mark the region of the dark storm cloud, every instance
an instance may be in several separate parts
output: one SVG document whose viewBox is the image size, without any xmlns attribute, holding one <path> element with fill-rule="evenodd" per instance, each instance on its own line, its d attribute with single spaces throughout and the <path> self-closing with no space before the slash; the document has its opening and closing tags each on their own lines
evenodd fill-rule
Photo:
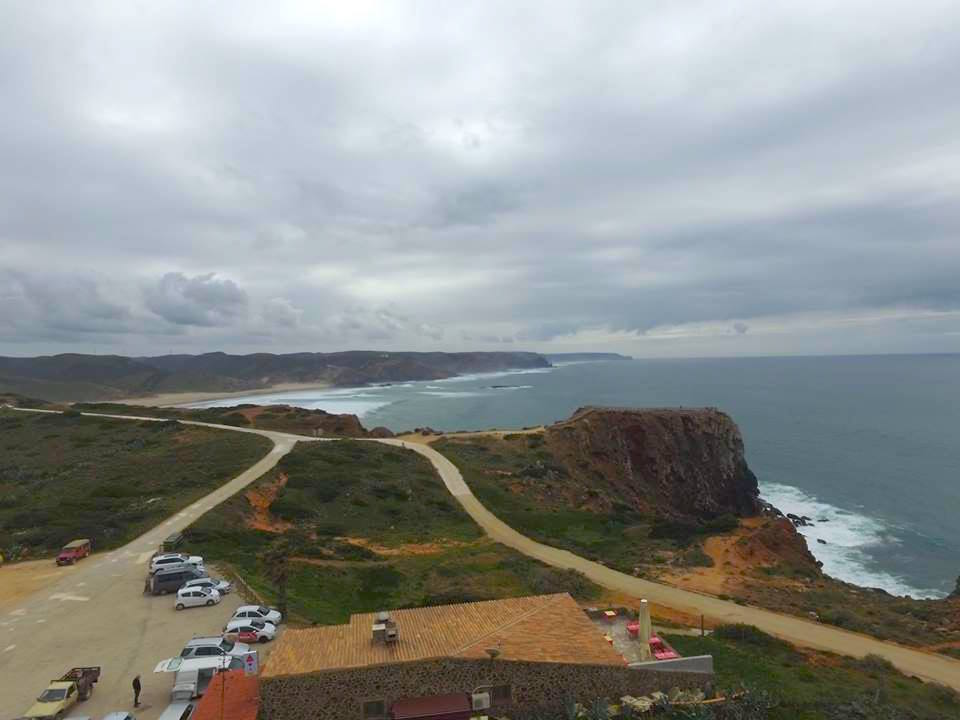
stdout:
<svg viewBox="0 0 960 720">
<path fill-rule="evenodd" d="M 602 345 L 639 354 L 960 349 L 960 142 L 960 49 L 953 32 L 960 15 L 955 2 L 818 4 L 610 3 L 358 4 L 234 3 L 229 10 L 181 2 L 147 5 L 102 1 L 73 6 L 48 1 L 8 7 L 0 28 L 0 352 L 115 345 L 135 353 L 162 350 L 334 349 L 363 345 L 444 349 L 512 343 L 542 350 Z"/>
<path fill-rule="evenodd" d="M 247 307 L 247 294 L 230 279 L 219 279 L 212 273 L 200 276 L 188 277 L 182 273 L 166 273 L 155 285 L 145 288 L 145 304 L 148 309 L 168 321 L 178 325 L 215 326 L 233 323 Z M 268 307 L 276 309 L 276 301 Z"/>
</svg>

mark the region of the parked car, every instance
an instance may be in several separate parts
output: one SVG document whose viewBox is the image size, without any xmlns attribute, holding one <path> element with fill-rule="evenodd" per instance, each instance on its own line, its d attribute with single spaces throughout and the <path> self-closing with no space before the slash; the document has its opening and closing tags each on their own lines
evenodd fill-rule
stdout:
<svg viewBox="0 0 960 720">
<path fill-rule="evenodd" d="M 76 539 L 65 545 L 55 559 L 58 566 L 66 565 L 70 565 L 87 556 L 91 553 L 92 547 L 91 539 Z"/>
<path fill-rule="evenodd" d="M 192 580 L 185 583 L 184 587 L 204 587 L 210 589 L 214 589 L 221 593 L 221 595 L 226 594 L 232 591 L 232 584 L 225 580 L 206 577 L 198 579 Z"/>
<path fill-rule="evenodd" d="M 192 556 L 180 553 L 169 553 L 167 554 L 158 554 L 151 559 L 150 566 L 150 573 L 153 574 L 161 569 L 174 568 L 180 568 L 186 566 L 192 566 L 202 570 L 203 568 L 203 558 L 200 556 Z"/>
<path fill-rule="evenodd" d="M 181 567 L 159 570 L 149 579 L 148 588 L 152 594 L 159 595 L 178 591 L 187 583 L 193 580 L 202 579 L 205 575 L 205 570 L 191 566 L 181 566 Z"/>
<path fill-rule="evenodd" d="M 246 605 L 248 606 L 239 606 L 230 620 L 249 619 L 253 619 L 262 620 L 277 625 L 282 621 L 282 616 L 280 612 L 274 609 L 263 606 Z"/>
<path fill-rule="evenodd" d="M 114 712 L 111 712 L 104 716 L 103 720 L 136 720 L 135 716 L 128 712 L 124 711 L 118 711 Z"/>
<path fill-rule="evenodd" d="M 177 593 L 177 597 L 175 603 L 175 610 L 182 610 L 188 607 L 209 606 L 215 605 L 221 601 L 221 596 L 216 590 L 212 590 L 192 588 L 181 588 Z"/>
<path fill-rule="evenodd" d="M 248 643 L 252 643 L 256 642 L 263 643 L 274 639 L 276 635 L 277 630 L 276 626 L 271 623 L 259 620 L 246 618 L 241 620 L 235 620 L 228 623 L 224 630 L 226 636 L 236 636 L 239 642 Z"/>
<path fill-rule="evenodd" d="M 76 667 L 71 669 L 60 678 L 50 682 L 48 686 L 25 715 L 26 718 L 47 720 L 57 718 L 62 718 L 68 710 L 78 702 L 89 698 L 100 675 L 101 667 Z"/>
<path fill-rule="evenodd" d="M 185 658 L 206 657 L 222 655 L 243 656 L 251 652 L 250 647 L 244 643 L 231 641 L 219 636 L 203 636 L 193 638 L 186 644 L 181 652 L 180 657 Z"/>
<path fill-rule="evenodd" d="M 167 536 L 161 545 L 161 550 L 166 553 L 172 553 L 184 542 L 184 535 L 179 532 Z"/>
</svg>

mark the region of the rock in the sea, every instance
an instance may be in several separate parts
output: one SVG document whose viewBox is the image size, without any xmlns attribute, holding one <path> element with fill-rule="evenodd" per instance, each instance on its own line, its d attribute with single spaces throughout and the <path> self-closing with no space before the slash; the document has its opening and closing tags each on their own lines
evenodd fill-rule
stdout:
<svg viewBox="0 0 960 720">
<path fill-rule="evenodd" d="M 817 538 L 817 542 L 824 545 L 828 544 L 826 540 L 819 538 Z"/>
</svg>

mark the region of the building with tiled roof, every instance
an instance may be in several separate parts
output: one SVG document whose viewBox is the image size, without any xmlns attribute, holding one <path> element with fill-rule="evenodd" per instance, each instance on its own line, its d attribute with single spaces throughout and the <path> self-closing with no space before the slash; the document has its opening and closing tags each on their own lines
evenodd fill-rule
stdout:
<svg viewBox="0 0 960 720">
<path fill-rule="evenodd" d="M 605 639 L 572 598 L 567 593 L 391 611 L 390 615 L 397 628 L 397 641 L 389 643 L 372 642 L 372 630 L 377 613 L 353 614 L 348 624 L 286 631 L 277 643 L 263 672 L 264 677 L 304 674 L 319 671 L 439 658 L 489 658 L 487 650 L 496 649 L 497 659 L 624 666 L 627 662 Z"/>
<path fill-rule="evenodd" d="M 435 720 L 464 720 L 487 711 L 497 715 L 515 709 L 561 708 L 571 698 L 588 701 L 679 686 L 701 687 L 711 679 L 703 674 L 671 672 L 667 680 L 656 670 L 632 668 L 571 597 L 566 593 L 352 615 L 345 625 L 286 630 L 277 641 L 261 673 L 262 716 L 275 720 L 377 720 L 431 718 Z"/>
<path fill-rule="evenodd" d="M 248 676 L 241 670 L 231 670 L 214 676 L 191 716 L 191 720 L 257 720 L 259 707 L 259 678 L 255 675 Z"/>
</svg>

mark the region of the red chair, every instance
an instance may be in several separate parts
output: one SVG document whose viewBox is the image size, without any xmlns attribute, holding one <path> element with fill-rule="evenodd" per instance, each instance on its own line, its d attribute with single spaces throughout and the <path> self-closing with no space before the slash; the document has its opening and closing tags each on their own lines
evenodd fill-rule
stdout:
<svg viewBox="0 0 960 720">
<path fill-rule="evenodd" d="M 655 659 L 660 660 L 675 659 L 681 657 L 676 651 L 657 635 L 652 635 L 649 641 L 651 651 Z"/>
</svg>

